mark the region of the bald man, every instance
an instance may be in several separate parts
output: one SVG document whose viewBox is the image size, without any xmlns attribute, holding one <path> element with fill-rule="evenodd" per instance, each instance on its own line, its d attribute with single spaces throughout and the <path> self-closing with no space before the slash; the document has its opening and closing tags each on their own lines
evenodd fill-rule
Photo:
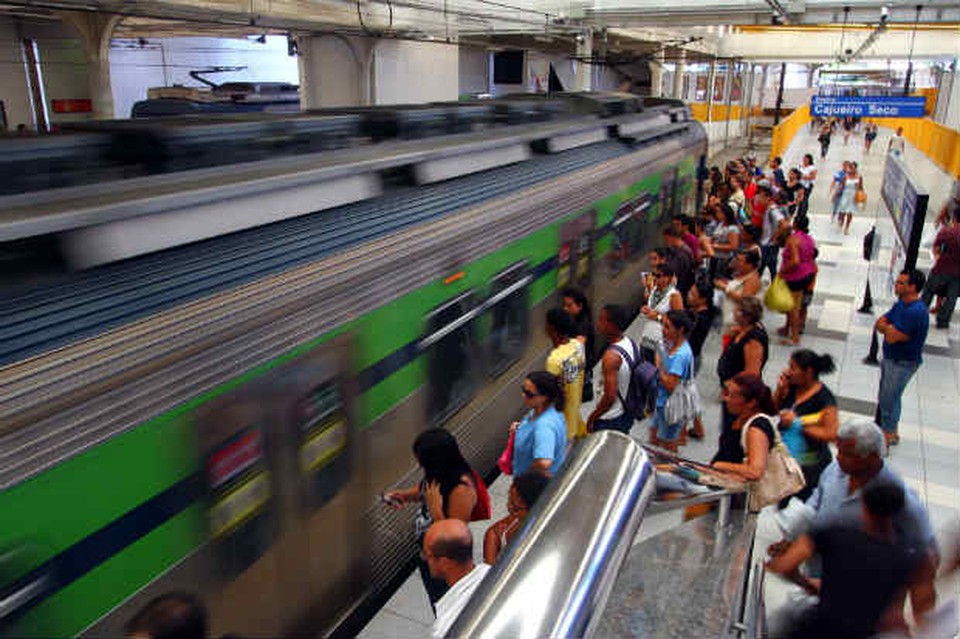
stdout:
<svg viewBox="0 0 960 639">
<path fill-rule="evenodd" d="M 431 630 L 431 637 L 438 639 L 444 637 L 470 599 L 473 593 L 489 569 L 487 564 L 475 564 L 473 560 L 473 544 L 471 532 L 465 523 L 458 519 L 445 519 L 434 523 L 428 529 L 424 537 L 422 553 L 432 577 L 444 580 L 450 589 L 436 604 L 436 620 Z"/>
</svg>

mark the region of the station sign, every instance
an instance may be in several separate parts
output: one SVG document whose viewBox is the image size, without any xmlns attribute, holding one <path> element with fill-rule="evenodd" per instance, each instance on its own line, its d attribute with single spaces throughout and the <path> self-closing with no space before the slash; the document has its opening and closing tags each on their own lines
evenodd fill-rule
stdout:
<svg viewBox="0 0 960 639">
<path fill-rule="evenodd" d="M 815 116 L 854 117 L 885 117 L 918 118 L 925 116 L 926 99 L 921 96 L 826 96 L 814 95 L 811 101 L 811 114 Z"/>
</svg>

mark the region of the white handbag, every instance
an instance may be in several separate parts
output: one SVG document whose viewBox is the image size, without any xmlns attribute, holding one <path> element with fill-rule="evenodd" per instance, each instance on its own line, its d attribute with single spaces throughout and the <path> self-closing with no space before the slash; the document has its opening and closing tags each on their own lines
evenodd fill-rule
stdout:
<svg viewBox="0 0 960 639">
<path fill-rule="evenodd" d="M 774 436 L 774 445 L 768 452 L 765 471 L 760 479 L 748 482 L 748 507 L 751 512 L 756 512 L 766 506 L 777 503 L 785 497 L 796 494 L 807 485 L 800 467 L 783 442 L 776 426 L 777 419 L 759 412 L 744 424 L 741 435 L 741 446 L 747 454 L 747 435 L 754 419 L 764 417 L 770 422 Z"/>
</svg>

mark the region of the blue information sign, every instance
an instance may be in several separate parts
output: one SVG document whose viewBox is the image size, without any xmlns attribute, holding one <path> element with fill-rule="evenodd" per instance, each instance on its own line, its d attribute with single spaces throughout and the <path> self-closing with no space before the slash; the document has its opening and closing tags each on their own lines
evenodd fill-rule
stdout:
<svg viewBox="0 0 960 639">
<path fill-rule="evenodd" d="M 814 95 L 811 102 L 811 114 L 815 116 L 854 117 L 923 117 L 926 103 L 926 99 L 921 96 L 826 96 Z"/>
</svg>

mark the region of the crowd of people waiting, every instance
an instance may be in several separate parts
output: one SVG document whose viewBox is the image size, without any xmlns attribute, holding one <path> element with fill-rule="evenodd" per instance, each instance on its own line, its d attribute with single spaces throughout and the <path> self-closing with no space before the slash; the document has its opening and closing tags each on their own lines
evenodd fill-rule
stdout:
<svg viewBox="0 0 960 639">
<path fill-rule="evenodd" d="M 510 426 L 499 468 L 512 476 L 506 516 L 488 527 L 483 539 L 482 562 L 475 562 L 469 522 L 490 519 L 490 498 L 481 476 L 469 465 L 452 433 L 440 428 L 425 430 L 413 443 L 413 454 L 424 475 L 417 485 L 385 492 L 382 500 L 393 509 L 416 504 L 415 533 L 420 549 L 420 574 L 436 617 L 431 636 L 443 637 L 489 569 L 500 558 L 576 440 L 603 429 L 629 433 L 637 421 L 649 419 L 648 444 L 669 452 L 706 435 L 697 400 L 679 412 L 670 406 L 674 394 L 688 393 L 701 367 L 701 352 L 713 329 L 720 328 L 721 352 L 716 366 L 722 404 L 716 452 L 709 465 L 716 474 L 757 483 L 767 471 L 772 452 L 783 442 L 802 471 L 804 487 L 772 507 L 788 513 L 801 501 L 807 510 L 807 528 L 792 531 L 783 525 L 787 538 L 771 547 L 768 568 L 820 596 L 814 608 L 798 612 L 779 630 L 780 636 L 817 637 L 839 630 L 847 637 L 871 636 L 875 631 L 904 628 L 903 601 L 909 595 L 915 619 L 933 608 L 933 581 L 940 554 L 923 505 L 883 459 L 887 446 L 896 444 L 900 396 L 919 363 L 928 318 L 922 271 L 903 272 L 897 282 L 898 303 L 877 322 L 885 357 L 876 420 L 840 424 L 836 398 L 820 378 L 836 369 L 832 355 L 796 348 L 772 390 L 764 381 L 772 341 L 764 324 L 764 289 L 781 277 L 792 302 L 778 333 L 782 343 L 795 348 L 801 340 L 818 270 L 816 245 L 809 232 L 809 198 L 818 171 L 807 154 L 801 166 L 784 171 L 781 158 L 772 158 L 766 174 L 751 156 L 710 170 L 706 202 L 698 218 L 678 214 L 663 231 L 663 245 L 649 253 L 650 273 L 645 273 L 639 344 L 625 334 L 632 318 L 621 305 L 604 305 L 594 323 L 589 302 L 583 292 L 569 287 L 561 292 L 562 305 L 546 312 L 545 331 L 552 345 L 543 369 L 526 374 L 520 389 L 524 417 Z M 155 614 L 200 626 L 196 603 L 188 594 L 176 593 L 150 603 Z M 853 163 L 847 163 L 835 184 L 834 212 L 842 225 L 857 191 L 864 187 Z M 144 611 L 128 627 L 129 636 L 167 636 L 160 632 L 137 632 L 154 623 Z M 594 398 L 593 368 L 600 363 L 596 404 L 584 420 L 581 407 Z M 944 237 L 960 228 L 960 206 L 947 215 Z M 957 255 L 958 241 L 944 242 L 938 254 Z M 644 399 L 638 404 L 635 386 L 646 383 Z M 956 290 L 947 292 L 947 309 L 952 313 Z M 800 568 L 817 554 L 823 565 Z"/>
</svg>

